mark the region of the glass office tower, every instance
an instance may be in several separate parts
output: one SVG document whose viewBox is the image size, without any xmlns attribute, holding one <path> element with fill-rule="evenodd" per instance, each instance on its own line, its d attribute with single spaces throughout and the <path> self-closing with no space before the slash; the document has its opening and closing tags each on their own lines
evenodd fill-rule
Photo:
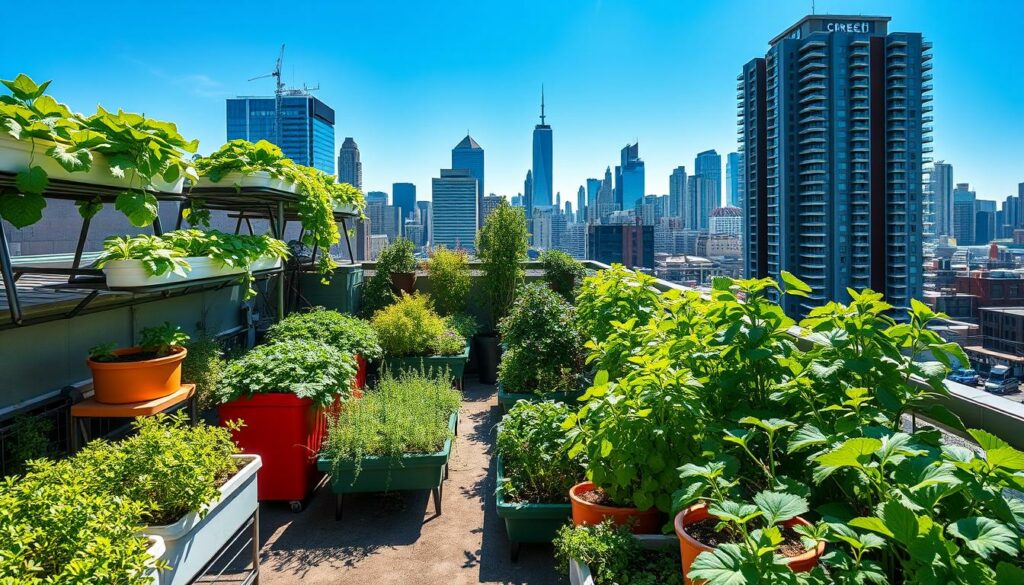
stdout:
<svg viewBox="0 0 1024 585">
<path fill-rule="evenodd" d="M 227 140 L 242 139 L 253 142 L 267 140 L 278 145 L 286 156 L 298 164 L 313 167 L 331 175 L 335 174 L 334 147 L 335 111 L 312 95 L 287 95 L 280 98 L 281 112 L 277 113 L 277 97 L 240 97 L 227 99 Z"/>
<path fill-rule="evenodd" d="M 545 121 L 543 89 L 542 91 L 540 124 L 536 125 L 533 134 L 532 169 L 532 175 L 531 190 L 528 208 L 528 220 L 532 217 L 533 208 L 544 207 L 551 207 L 553 203 L 553 157 L 552 128 Z"/>
<path fill-rule="evenodd" d="M 452 169 L 464 169 L 469 171 L 471 176 L 478 181 L 478 197 L 476 205 L 479 214 L 477 220 L 478 224 L 482 225 L 483 219 L 483 206 L 485 167 L 485 155 L 484 150 L 469 134 L 453 148 L 451 153 Z"/>
</svg>

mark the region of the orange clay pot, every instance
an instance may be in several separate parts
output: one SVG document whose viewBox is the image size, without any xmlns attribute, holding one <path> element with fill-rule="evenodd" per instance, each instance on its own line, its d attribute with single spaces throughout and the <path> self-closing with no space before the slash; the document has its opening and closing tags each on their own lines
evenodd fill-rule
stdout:
<svg viewBox="0 0 1024 585">
<path fill-rule="evenodd" d="M 635 508 L 627 507 L 616 507 L 593 504 L 582 500 L 579 495 L 593 490 L 596 486 L 591 482 L 584 482 L 571 487 L 570 494 L 573 525 L 594 525 L 599 524 L 607 518 L 611 518 L 615 525 L 629 525 L 632 521 L 632 532 L 638 534 L 649 534 L 660 533 L 661 521 L 661 514 L 657 508 L 641 511 Z"/>
<path fill-rule="evenodd" d="M 708 552 L 714 549 L 697 540 L 685 531 L 687 525 L 693 524 L 712 517 L 705 503 L 700 503 L 689 507 L 677 514 L 674 520 L 674 528 L 680 543 L 682 572 L 686 585 L 693 584 L 688 575 L 689 569 L 696 557 L 703 552 Z M 825 543 L 821 541 L 816 548 L 797 556 L 788 558 L 788 566 L 795 572 L 807 572 L 817 565 L 819 558 L 824 554 Z M 787 528 L 796 525 L 808 525 L 812 524 L 799 516 L 783 523 Z"/>
<path fill-rule="evenodd" d="M 122 404 L 149 401 L 167 396 L 181 389 L 181 365 L 188 352 L 184 347 L 175 347 L 169 355 L 148 360 L 129 362 L 99 362 L 87 358 L 87 365 L 92 370 L 94 397 L 97 402 L 112 404 Z M 141 352 L 141 348 L 133 347 L 114 351 L 114 355 L 128 355 Z"/>
</svg>

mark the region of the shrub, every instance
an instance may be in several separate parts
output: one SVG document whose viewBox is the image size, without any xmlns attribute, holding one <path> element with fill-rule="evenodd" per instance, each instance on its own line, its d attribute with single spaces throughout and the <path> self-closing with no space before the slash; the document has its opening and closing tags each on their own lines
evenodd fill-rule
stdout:
<svg viewBox="0 0 1024 585">
<path fill-rule="evenodd" d="M 598 341 L 606 339 L 614 329 L 612 323 L 616 321 L 625 322 L 631 319 L 636 319 L 636 325 L 644 325 L 660 307 L 659 297 L 660 293 L 654 288 L 655 278 L 636 271 L 629 270 L 617 264 L 608 269 L 602 270 L 591 276 L 584 279 L 577 300 L 577 309 L 580 325 L 588 339 Z"/>
<path fill-rule="evenodd" d="M 468 256 L 463 250 L 450 250 L 442 245 L 435 247 L 430 258 L 426 263 L 431 289 L 431 297 L 437 312 L 443 316 L 454 315 L 465 310 L 467 295 L 471 285 Z"/>
<path fill-rule="evenodd" d="M 299 340 L 317 340 L 332 346 L 343 352 L 359 355 L 367 360 L 376 360 L 383 356 L 376 332 L 368 322 L 353 316 L 316 306 L 307 313 L 294 313 L 269 328 L 267 332 L 267 340 L 273 342 Z"/>
<path fill-rule="evenodd" d="M 182 376 L 183 382 L 196 384 L 196 392 L 201 409 L 216 405 L 216 393 L 218 384 L 226 364 L 223 350 L 219 341 L 209 335 L 203 334 L 196 339 L 192 340 L 186 344 L 187 354 L 185 359 L 182 363 Z"/>
<path fill-rule="evenodd" d="M 540 257 L 544 270 L 544 279 L 552 289 L 562 296 L 570 303 L 574 301 L 576 289 L 581 283 L 586 274 L 586 270 L 581 263 L 568 254 L 562 251 L 549 249 L 542 252 Z"/>
<path fill-rule="evenodd" d="M 524 281 L 525 273 L 522 264 L 527 258 L 528 242 L 529 237 L 525 215 L 522 208 L 513 208 L 504 198 L 499 204 L 487 217 L 482 228 L 478 231 L 476 243 L 477 256 L 481 260 L 483 273 L 482 284 L 488 306 L 491 311 L 492 326 L 496 326 L 510 308 L 515 298 L 518 286 Z"/>
<path fill-rule="evenodd" d="M 377 333 L 385 355 L 395 357 L 411 356 L 454 355 L 462 352 L 465 347 L 465 339 L 451 328 L 446 321 L 435 313 L 431 307 L 429 298 L 425 294 L 405 295 L 396 303 L 380 310 L 373 316 L 372 324 Z"/>
<path fill-rule="evenodd" d="M 615 526 L 609 519 L 598 526 L 562 526 L 553 542 L 555 555 L 561 574 L 567 574 L 570 560 L 575 560 L 588 566 L 597 584 L 648 585 L 683 585 L 680 569 L 680 549 L 678 545 L 670 545 L 661 550 L 645 550 L 626 526 Z M 732 575 L 747 575 L 739 572 L 724 571 Z M 745 583 L 749 581 L 738 580 L 734 583 Z"/>
<path fill-rule="evenodd" d="M 583 476 L 584 470 L 578 458 L 570 458 L 567 454 L 569 443 L 561 425 L 574 410 L 564 403 L 550 401 L 540 402 L 519 401 L 505 416 L 499 426 L 496 445 L 497 452 L 502 458 L 504 469 L 504 490 L 510 500 L 515 502 L 568 503 L 568 492 Z"/>
<path fill-rule="evenodd" d="M 222 403 L 263 393 L 292 393 L 301 398 L 309 398 L 319 406 L 330 406 L 338 397 L 345 401 L 350 397 L 352 382 L 358 370 L 354 357 L 322 342 L 309 340 L 293 340 L 259 346 L 227 365 L 217 391 L 218 400 Z"/>
<path fill-rule="evenodd" d="M 395 302 L 398 298 L 392 288 L 390 274 L 397 272 L 412 272 L 416 270 L 416 262 L 414 256 L 415 246 L 410 240 L 403 238 L 398 238 L 380 251 L 376 263 L 375 272 L 363 283 L 363 303 L 362 310 L 364 315 L 371 316 L 381 309 Z"/>
<path fill-rule="evenodd" d="M 523 286 L 511 309 L 498 326 L 507 351 L 499 367 L 499 380 L 509 392 L 536 392 L 540 394 L 557 391 L 576 390 L 581 386 L 580 374 L 583 368 L 583 337 L 576 324 L 575 310 L 559 295 L 543 284 L 537 283 Z"/>
<path fill-rule="evenodd" d="M 449 315 L 446 319 L 450 327 L 459 333 L 459 335 L 467 339 L 472 337 L 479 331 L 480 327 L 476 318 L 471 315 L 463 313 Z"/>
<path fill-rule="evenodd" d="M 348 462 L 356 462 L 357 473 L 363 457 L 396 457 L 403 454 L 437 452 L 451 436 L 448 423 L 450 414 L 457 412 L 461 403 L 461 393 L 453 388 L 447 376 L 432 376 L 422 373 L 406 371 L 395 377 L 386 371 L 374 388 L 366 392 L 362 399 L 350 403 L 329 421 L 327 438 L 321 454 L 331 460 L 335 466 Z"/>
</svg>

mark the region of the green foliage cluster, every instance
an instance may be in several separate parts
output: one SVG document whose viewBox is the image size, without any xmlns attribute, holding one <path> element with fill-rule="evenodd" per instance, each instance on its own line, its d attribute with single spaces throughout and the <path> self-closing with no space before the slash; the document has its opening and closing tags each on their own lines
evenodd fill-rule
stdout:
<svg viewBox="0 0 1024 585">
<path fill-rule="evenodd" d="M 356 354 L 367 360 L 378 360 L 384 355 L 376 332 L 369 322 L 356 317 L 320 307 L 314 307 L 309 312 L 293 313 L 267 330 L 267 341 L 274 342 L 301 340 L 315 340 L 328 344 L 345 353 Z"/>
<path fill-rule="evenodd" d="M 182 382 L 196 384 L 196 394 L 200 409 L 210 408 L 216 405 L 216 390 L 226 364 L 225 356 L 222 344 L 215 338 L 204 333 L 185 344 L 188 353 L 182 364 Z"/>
<path fill-rule="evenodd" d="M 477 233 L 476 247 L 477 255 L 481 262 L 482 284 L 487 306 L 491 309 L 491 326 L 496 326 L 509 310 L 515 298 L 518 287 L 524 282 L 525 274 L 522 264 L 527 258 L 529 236 L 526 219 L 523 209 L 512 207 L 507 200 L 503 200 L 486 218 L 483 226 Z"/>
<path fill-rule="evenodd" d="M 569 442 L 561 425 L 575 410 L 562 402 L 548 401 L 537 402 L 519 401 L 502 420 L 497 433 L 496 451 L 502 458 L 504 469 L 504 483 L 502 487 L 508 499 L 514 502 L 547 503 L 568 503 L 568 493 L 571 487 L 580 481 L 585 471 L 579 457 L 568 457 Z"/>
<path fill-rule="evenodd" d="M 480 326 L 476 318 L 471 315 L 464 313 L 457 313 L 447 316 L 446 320 L 451 328 L 463 338 L 470 338 L 479 332 Z"/>
<path fill-rule="evenodd" d="M 595 526 L 562 526 L 553 542 L 555 555 L 561 574 L 566 574 L 571 560 L 582 563 L 590 569 L 595 585 L 682 585 L 683 580 L 680 571 L 680 548 L 674 544 L 662 550 L 645 550 L 626 526 L 615 526 L 610 520 Z"/>
<path fill-rule="evenodd" d="M 447 316 L 464 312 L 466 307 L 466 301 L 471 284 L 468 255 L 462 250 L 450 250 L 442 245 L 434 248 L 430 258 L 426 263 L 431 286 L 431 297 L 439 314 Z"/>
<path fill-rule="evenodd" d="M 134 225 L 141 227 L 151 224 L 157 215 L 158 203 L 151 191 L 156 180 L 174 182 L 183 177 L 195 179 L 197 175 L 189 156 L 197 151 L 198 141 L 188 141 L 181 136 L 173 123 L 149 119 L 141 115 L 119 111 L 115 115 L 99 106 L 95 115 L 87 117 L 73 112 L 46 93 L 50 81 L 38 84 L 23 73 L 14 79 L 1 81 L 12 94 L 0 96 L 0 127 L 14 139 L 31 142 L 34 148 L 45 148 L 45 156 L 52 158 L 68 173 L 89 172 L 97 154 L 105 157 L 113 176 L 128 181 L 127 189 L 116 196 L 115 205 Z M 16 190 L 0 193 L 0 217 L 21 228 L 38 222 L 47 203 L 42 195 L 49 183 L 49 177 L 41 166 L 33 164 L 16 176 Z M 84 218 L 93 217 L 103 206 L 98 199 L 75 202 Z"/>
<path fill-rule="evenodd" d="M 548 249 L 541 253 L 540 258 L 544 271 L 544 279 L 552 289 L 562 296 L 570 303 L 575 300 L 576 292 L 586 274 L 586 270 L 583 264 L 568 254 L 560 250 Z"/>
<path fill-rule="evenodd" d="M 457 412 L 461 404 L 461 393 L 452 387 L 447 375 L 434 376 L 407 370 L 396 377 L 387 372 L 379 379 L 375 387 L 365 393 L 363 398 L 349 403 L 329 420 L 327 436 L 321 454 L 332 461 L 334 466 L 355 463 L 358 475 L 362 460 L 367 457 L 397 457 L 404 454 L 424 454 L 437 452 L 451 436 L 449 416 Z"/>
<path fill-rule="evenodd" d="M 168 322 L 156 326 L 144 328 L 139 333 L 139 347 L 142 351 L 152 353 L 157 357 L 163 357 L 171 354 L 175 348 L 184 347 L 191 337 L 179 327 Z M 118 357 L 114 352 L 117 347 L 116 343 L 111 342 L 97 345 L 91 348 L 88 356 L 95 361 L 102 362 L 116 361 Z"/>
<path fill-rule="evenodd" d="M 523 285 L 512 307 L 499 324 L 499 331 L 506 350 L 499 367 L 498 379 L 508 392 L 543 394 L 554 392 L 575 391 L 583 386 L 581 375 L 584 364 L 583 334 L 578 328 L 575 309 L 558 294 L 542 283 Z"/>
<path fill-rule="evenodd" d="M 11 428 L 11 433 L 7 443 L 9 454 L 7 470 L 8 474 L 23 472 L 28 461 L 46 456 L 50 450 L 50 436 L 54 429 L 53 419 L 27 415 L 19 415 L 14 418 Z"/>
<path fill-rule="evenodd" d="M 244 269 L 244 281 L 249 299 L 257 293 L 252 287 L 253 279 L 251 271 L 252 262 L 262 259 L 287 259 L 289 252 L 285 243 L 268 235 L 229 234 L 215 230 L 204 232 L 193 228 L 168 232 L 160 236 L 142 234 L 135 236 L 113 236 L 105 239 L 103 251 L 94 264 L 100 268 L 113 261 L 134 260 L 141 261 L 147 273 L 153 277 L 170 273 L 185 276 L 192 270 L 187 258 L 208 257 L 225 266 Z"/>
<path fill-rule="evenodd" d="M 409 240 L 405 238 L 398 238 L 381 251 L 376 261 L 374 274 L 364 281 L 363 288 L 363 303 L 362 310 L 365 316 L 371 316 L 381 309 L 395 302 L 398 297 L 391 284 L 391 274 L 414 272 L 416 268 L 416 261 L 414 257 L 415 245 Z"/>
<path fill-rule="evenodd" d="M 386 356 L 396 357 L 446 355 L 456 355 L 465 351 L 466 339 L 456 331 L 447 320 L 439 316 L 433 309 L 428 296 L 420 294 L 404 295 L 395 303 L 381 309 L 373 315 L 371 322 Z"/>
<path fill-rule="evenodd" d="M 315 404 L 325 407 L 332 405 L 336 399 L 347 400 L 351 394 L 352 383 L 357 371 L 357 365 L 353 356 L 321 341 L 296 339 L 258 346 L 226 366 L 217 389 L 218 402 L 223 403 L 260 394 L 273 393 L 291 393 L 301 398 L 311 399 Z"/>
</svg>

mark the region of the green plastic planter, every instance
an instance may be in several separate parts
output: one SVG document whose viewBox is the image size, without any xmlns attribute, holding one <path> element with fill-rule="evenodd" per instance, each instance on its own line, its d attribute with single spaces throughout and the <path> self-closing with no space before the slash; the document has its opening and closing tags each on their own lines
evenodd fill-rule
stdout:
<svg viewBox="0 0 1024 585">
<path fill-rule="evenodd" d="M 462 388 L 465 368 L 469 354 L 469 342 L 461 354 L 450 356 L 424 356 L 402 357 L 385 357 L 383 361 L 388 370 L 396 374 L 402 371 L 439 371 L 445 369 L 449 370 L 458 388 Z"/>
<path fill-rule="evenodd" d="M 439 452 L 427 454 L 407 454 L 396 457 L 364 457 L 360 463 L 360 471 L 356 475 L 356 462 L 344 462 L 339 469 L 335 469 L 332 460 L 322 455 L 318 457 L 317 464 L 319 470 L 329 473 L 331 489 L 337 494 L 335 514 L 336 520 L 341 520 L 344 494 L 349 493 L 382 492 L 404 490 L 432 490 L 436 514 L 441 515 L 441 489 L 443 480 L 447 478 L 447 468 L 453 439 L 449 438 Z M 449 430 L 454 437 L 458 420 L 458 412 L 449 416 Z"/>
<path fill-rule="evenodd" d="M 511 393 L 504 390 L 503 386 L 499 381 L 498 386 L 498 401 L 505 413 L 521 400 L 536 402 L 547 400 L 553 400 L 573 404 L 581 396 L 586 392 L 583 390 L 568 392 L 553 392 L 542 395 L 534 393 Z"/>
<path fill-rule="evenodd" d="M 511 546 L 510 553 L 513 560 L 517 559 L 521 543 L 551 543 L 559 528 L 571 521 L 571 504 L 519 503 L 513 503 L 506 500 L 503 487 L 504 483 L 504 471 L 502 458 L 499 454 L 497 462 L 497 482 L 496 503 L 498 516 L 504 519 L 506 530 Z"/>
</svg>

